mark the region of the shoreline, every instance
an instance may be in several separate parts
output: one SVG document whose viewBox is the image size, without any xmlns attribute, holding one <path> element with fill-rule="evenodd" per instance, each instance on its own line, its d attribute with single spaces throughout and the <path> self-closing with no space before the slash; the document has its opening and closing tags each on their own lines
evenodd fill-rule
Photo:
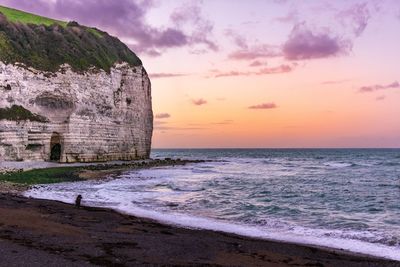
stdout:
<svg viewBox="0 0 400 267">
<path fill-rule="evenodd" d="M 397 252 L 387 251 L 375 253 L 377 247 L 373 247 L 368 250 L 345 246 L 339 246 L 319 240 L 319 238 L 311 236 L 305 239 L 292 234 L 284 233 L 274 233 L 259 229 L 254 226 L 236 224 L 231 222 L 220 221 L 208 218 L 182 214 L 172 214 L 143 209 L 144 208 L 136 208 L 134 213 L 120 208 L 113 208 L 99 205 L 101 206 L 86 206 L 88 207 L 106 209 L 125 215 L 152 221 L 156 222 L 160 224 L 177 228 L 189 229 L 203 231 L 210 231 L 244 238 L 255 239 L 261 241 L 274 242 L 308 247 L 330 251 L 346 254 L 392 261 L 398 261 L 400 267 L 400 258 L 395 256 Z M 49 199 L 37 197 L 33 197 L 28 194 L 23 194 L 24 197 L 58 202 L 73 205 L 73 201 L 62 200 L 58 199 Z M 368 243 L 364 244 L 362 241 L 351 245 L 365 247 L 365 245 L 373 245 Z M 342 240 L 344 243 L 348 240 Z"/>
<path fill-rule="evenodd" d="M 154 220 L 136 217 L 105 208 L 85 207 L 79 208 L 59 201 L 27 198 L 22 196 L 0 193 L 0 248 L 2 261 L 13 258 L 18 261 L 22 260 L 27 263 L 39 255 L 47 255 L 38 259 L 40 264 L 68 264 L 68 266 L 102 266 L 159 265 L 194 266 L 293 266 L 399 266 L 400 262 L 343 250 L 242 236 L 230 233 L 208 230 L 184 228 L 161 223 Z M 23 262 L 19 262 L 18 266 L 26 266 Z"/>
<path fill-rule="evenodd" d="M 133 265 L 220 266 L 374 266 L 400 266 L 400 262 L 384 258 L 336 248 L 256 237 L 252 237 L 218 230 L 201 229 L 172 224 L 166 221 L 151 219 L 130 215 L 118 210 L 85 206 L 79 209 L 72 205 L 60 201 L 30 198 L 20 195 L 29 187 L 2 182 L 0 186 L 0 242 L 1 260 L 11 259 L 17 255 L 22 257 L 23 261 L 14 265 L 23 266 L 34 258 L 40 265 L 49 264 L 76 266 L 129 266 Z M 184 165 L 188 163 L 196 163 L 205 161 L 173 160 L 168 159 L 162 160 L 140 161 L 121 164 L 97 164 L 79 169 L 79 176 L 87 180 L 108 178 L 133 169 L 144 169 L 161 166 Z M 137 242 L 138 237 L 141 241 Z"/>
<path fill-rule="evenodd" d="M 73 182 L 89 180 L 98 180 L 115 177 L 126 171 L 144 169 L 148 169 L 158 167 L 176 166 L 189 164 L 206 162 L 206 160 L 195 160 L 166 158 L 164 159 L 151 159 L 130 161 L 108 162 L 80 163 L 67 164 L 63 163 L 58 164 L 49 162 L 0 162 L 0 193 L 11 193 L 18 194 L 29 189 L 29 187 L 38 184 L 48 184 L 66 182 Z M 9 167 L 17 164 L 17 168 Z"/>
</svg>

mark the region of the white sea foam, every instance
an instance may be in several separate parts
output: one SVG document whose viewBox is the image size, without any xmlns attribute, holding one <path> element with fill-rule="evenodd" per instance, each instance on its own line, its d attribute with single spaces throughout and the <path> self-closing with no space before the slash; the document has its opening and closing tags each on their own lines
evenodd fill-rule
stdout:
<svg viewBox="0 0 400 267">
<path fill-rule="evenodd" d="M 339 238 L 335 237 L 335 233 L 316 229 L 308 229 L 300 227 L 291 228 L 291 231 L 287 230 L 267 229 L 261 227 L 245 225 L 196 216 L 182 214 L 174 212 L 163 212 L 141 208 L 132 203 L 135 199 L 139 200 L 148 197 L 149 192 L 142 192 L 133 197 L 131 193 L 128 200 L 125 194 L 113 194 L 101 184 L 94 185 L 92 189 L 96 192 L 92 195 L 87 193 L 90 187 L 85 187 L 86 183 L 75 183 L 74 190 L 67 190 L 63 191 L 63 184 L 36 187 L 24 193 L 25 196 L 43 199 L 58 200 L 63 202 L 72 204 L 76 195 L 82 192 L 86 192 L 84 200 L 85 205 L 100 207 L 107 207 L 123 213 L 145 218 L 156 220 L 160 222 L 181 227 L 219 231 L 251 237 L 271 240 L 326 247 L 331 248 L 347 250 L 353 252 L 396 260 L 400 260 L 400 248 L 370 243 L 358 240 Z M 117 185 L 121 180 L 110 181 L 110 184 Z M 72 184 L 68 183 L 66 186 L 70 188 Z"/>
<path fill-rule="evenodd" d="M 340 238 L 316 236 L 312 234 L 313 230 L 309 229 L 307 235 L 298 228 L 299 232 L 278 232 L 273 230 L 269 231 L 252 226 L 248 226 L 224 222 L 211 219 L 174 213 L 165 213 L 148 210 L 122 204 L 118 206 L 115 210 L 140 217 L 152 219 L 165 223 L 178 226 L 191 228 L 225 232 L 251 237 L 271 240 L 288 242 L 332 248 L 338 249 L 342 249 L 358 253 L 391 259 L 400 261 L 400 248 L 392 247 L 360 241 Z"/>
<path fill-rule="evenodd" d="M 352 163 L 338 162 L 328 162 L 323 164 L 325 165 L 325 166 L 337 168 L 343 168 L 352 166 Z"/>
</svg>

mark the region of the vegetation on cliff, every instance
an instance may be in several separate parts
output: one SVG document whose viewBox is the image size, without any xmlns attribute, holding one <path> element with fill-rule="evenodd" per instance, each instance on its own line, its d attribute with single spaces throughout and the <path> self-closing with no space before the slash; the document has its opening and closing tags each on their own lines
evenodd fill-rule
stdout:
<svg viewBox="0 0 400 267">
<path fill-rule="evenodd" d="M 80 167 L 56 167 L 58 168 L 36 169 L 30 170 L 22 172 L 18 172 L 6 174 L 0 174 L 0 182 L 5 181 L 15 183 L 28 185 L 41 184 L 47 184 L 65 182 L 70 182 L 83 180 L 79 177 L 79 173 Z"/>
<path fill-rule="evenodd" d="M 0 6 L 0 60 L 7 64 L 14 64 L 19 62 L 39 70 L 53 72 L 57 71 L 62 64 L 67 63 L 76 71 L 84 71 L 93 66 L 98 69 L 102 69 L 108 72 L 113 65 L 118 62 L 126 62 L 133 66 L 137 66 L 142 64 L 140 59 L 124 44 L 119 40 L 102 31 L 96 29 L 83 26 L 75 22 L 64 22 L 43 17 L 13 9 Z"/>
<path fill-rule="evenodd" d="M 0 120 L 5 120 L 20 121 L 27 120 L 41 122 L 48 122 L 48 121 L 45 117 L 35 114 L 21 106 L 17 105 L 13 105 L 12 107 L 8 108 L 0 108 Z"/>
<path fill-rule="evenodd" d="M 168 166 L 185 165 L 189 163 L 203 163 L 203 160 L 188 160 L 166 158 L 163 160 L 158 159 L 147 161 L 137 161 L 121 164 L 101 164 L 82 166 L 71 166 L 40 169 L 35 169 L 24 171 L 15 171 L 2 173 L 0 168 L 0 182 L 6 182 L 29 185 L 40 184 L 45 184 L 65 182 L 88 180 L 108 178 L 115 175 L 119 175 L 120 173 L 128 170 L 141 169 L 145 169 L 155 167 Z"/>
<path fill-rule="evenodd" d="M 52 19 L 21 11 L 14 9 L 1 6 L 0 7 L 0 11 L 11 22 L 18 23 L 42 25 L 50 26 L 55 23 L 65 27 L 67 26 L 67 23 L 62 21 Z"/>
</svg>

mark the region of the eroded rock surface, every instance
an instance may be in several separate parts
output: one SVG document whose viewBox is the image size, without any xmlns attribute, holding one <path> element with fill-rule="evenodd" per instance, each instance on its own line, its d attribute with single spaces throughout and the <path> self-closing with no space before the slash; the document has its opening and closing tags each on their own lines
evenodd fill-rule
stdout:
<svg viewBox="0 0 400 267">
<path fill-rule="evenodd" d="M 69 65 L 62 65 L 57 72 L 45 72 L 18 64 L 6 64 L 0 61 L 0 128 L 0 160 L 53 160 L 63 162 L 79 162 L 121 160 L 129 160 L 149 157 L 153 125 L 153 118 L 151 102 L 151 83 L 143 66 L 133 66 L 126 63 L 114 64 L 109 73 L 103 70 L 93 68 L 83 72 L 74 72 Z M 7 113 L 11 108 L 22 116 L 11 116 Z"/>
</svg>

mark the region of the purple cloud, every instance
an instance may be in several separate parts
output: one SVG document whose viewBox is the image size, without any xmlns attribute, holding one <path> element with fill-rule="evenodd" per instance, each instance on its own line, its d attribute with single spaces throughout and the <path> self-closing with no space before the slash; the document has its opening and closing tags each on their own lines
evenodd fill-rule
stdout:
<svg viewBox="0 0 400 267">
<path fill-rule="evenodd" d="M 182 6 L 174 10 L 170 17 L 172 21 L 176 23 L 178 26 L 182 26 L 186 24 L 189 21 L 193 21 L 197 22 L 203 20 L 200 15 L 201 13 L 201 9 L 199 5 L 198 4 L 197 6 L 195 2 L 187 2 Z"/>
<path fill-rule="evenodd" d="M 207 101 L 201 98 L 199 99 L 193 99 L 192 102 L 194 105 L 199 106 L 206 104 L 207 104 Z"/>
<path fill-rule="evenodd" d="M 289 1 L 287 0 L 274 0 L 274 3 L 279 4 L 285 4 Z"/>
<path fill-rule="evenodd" d="M 351 43 L 348 41 L 342 40 L 337 37 L 332 37 L 325 33 L 318 33 L 316 34 L 306 28 L 304 23 L 293 26 L 291 34 L 290 32 L 289 38 L 283 46 L 283 53 L 285 58 L 289 60 L 300 60 L 320 58 L 335 56 L 342 54 L 347 54 L 351 49 Z"/>
<path fill-rule="evenodd" d="M 239 48 L 246 49 L 248 48 L 248 46 L 246 38 L 236 32 L 232 29 L 226 29 L 224 33 L 227 37 L 231 39 L 235 45 L 239 47 Z"/>
<path fill-rule="evenodd" d="M 165 49 L 189 46 L 202 45 L 212 50 L 216 50 L 217 46 L 209 39 L 212 32 L 212 24 L 206 20 L 207 24 L 205 29 L 205 20 L 203 20 L 198 12 L 196 21 L 185 21 L 181 20 L 178 25 L 177 19 L 171 15 L 171 21 L 172 25 L 169 27 L 160 28 L 149 25 L 146 21 L 146 15 L 155 5 L 153 0 L 121 0 L 117 1 L 101 0 L 56 0 L 52 1 L 42 0 L 30 1 L 32 0 L 21 0 L 17 1 L 9 0 L 0 0 L 0 4 L 16 8 L 46 16 L 63 20 L 75 20 L 82 24 L 99 28 L 119 37 L 131 48 L 136 52 L 143 53 L 153 56 L 159 56 Z M 191 30 L 182 30 L 182 25 L 188 26 Z M 202 34 L 197 34 L 200 29 Z"/>
<path fill-rule="evenodd" d="M 256 105 L 250 106 L 247 108 L 252 109 L 273 109 L 277 108 L 277 105 L 275 103 L 271 102 L 269 103 L 264 103 Z"/>
<path fill-rule="evenodd" d="M 160 36 L 154 39 L 154 44 L 160 47 L 172 47 L 176 46 L 177 47 L 185 45 L 188 43 L 188 38 L 183 32 L 173 29 L 169 28 L 164 31 L 160 32 Z"/>
<path fill-rule="evenodd" d="M 155 118 L 160 119 L 164 119 L 169 118 L 172 116 L 168 113 L 158 113 L 160 114 L 156 114 L 155 117 Z"/>
<path fill-rule="evenodd" d="M 284 23 L 294 23 L 298 21 L 299 19 L 299 15 L 297 11 L 295 10 L 291 10 L 287 15 L 279 17 L 274 18 L 273 20 L 277 22 Z"/>
<path fill-rule="evenodd" d="M 213 32 L 214 27 L 212 22 L 202 17 L 200 2 L 198 1 L 191 1 L 175 9 L 171 15 L 170 18 L 173 23 L 178 29 L 182 29 L 185 25 L 191 25 L 192 29 L 191 33 L 188 38 L 189 44 L 203 44 L 209 49 L 213 51 L 218 51 L 218 45 L 213 41 L 210 38 Z"/>
<path fill-rule="evenodd" d="M 177 77 L 186 76 L 189 74 L 173 73 L 151 73 L 149 74 L 150 78 L 154 79 L 161 78 L 166 78 Z"/>
<path fill-rule="evenodd" d="M 375 98 L 377 102 L 378 101 L 382 101 L 387 97 L 383 95 L 381 96 L 379 96 Z"/>
<path fill-rule="evenodd" d="M 340 20 L 343 25 L 351 27 L 352 31 L 356 37 L 359 37 L 364 31 L 367 26 L 369 21 L 371 17 L 370 11 L 368 7 L 368 2 L 363 2 L 365 3 L 357 3 L 353 5 L 349 8 L 338 13 L 336 17 Z"/>
<path fill-rule="evenodd" d="M 243 49 L 235 51 L 228 55 L 228 58 L 234 60 L 254 60 L 260 58 L 265 58 L 278 57 L 282 55 L 281 51 L 280 51 L 279 47 L 271 45 L 260 45 L 262 46 L 257 46 L 246 49 Z"/>
<path fill-rule="evenodd" d="M 365 93 L 370 92 L 379 91 L 377 90 L 393 89 L 400 88 L 400 86 L 399 82 L 395 81 L 394 82 L 389 84 L 383 85 L 379 84 L 370 86 L 364 86 L 360 87 L 359 92 Z"/>
</svg>

